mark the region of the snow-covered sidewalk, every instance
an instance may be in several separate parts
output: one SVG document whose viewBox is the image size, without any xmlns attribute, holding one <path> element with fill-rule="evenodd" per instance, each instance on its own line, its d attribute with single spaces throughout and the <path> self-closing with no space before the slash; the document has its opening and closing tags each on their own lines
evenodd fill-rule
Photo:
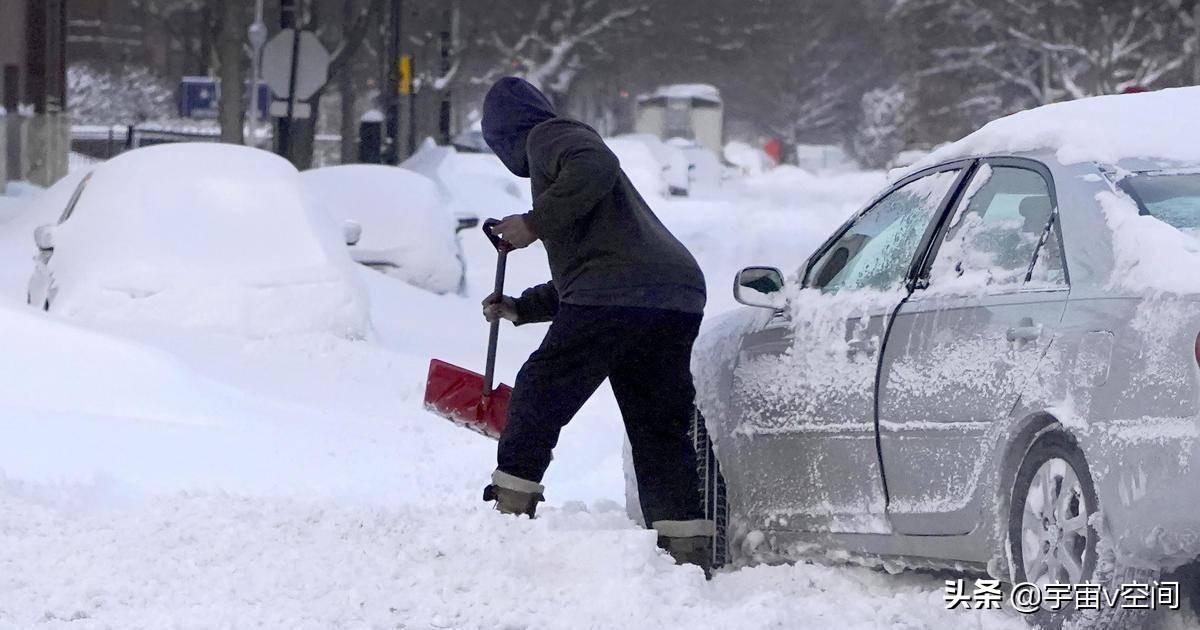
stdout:
<svg viewBox="0 0 1200 630">
<path fill-rule="evenodd" d="M 808 565 L 757 568 L 719 575 L 709 584 L 697 568 L 677 567 L 656 551 L 652 533 L 632 527 L 619 506 L 608 501 L 591 507 L 569 502 L 534 521 L 504 518 L 482 505 L 401 505 L 386 507 L 350 503 L 210 494 L 176 494 L 117 509 L 85 511 L 48 507 L 29 497 L 41 492 L 8 481 L 0 493 L 0 626 L 140 627 L 415 628 L 829 628 L 1023 627 L 1009 614 L 945 611 L 940 582 L 924 575 L 893 576 L 865 569 Z M 75 488 L 86 494 L 103 488 Z"/>
</svg>

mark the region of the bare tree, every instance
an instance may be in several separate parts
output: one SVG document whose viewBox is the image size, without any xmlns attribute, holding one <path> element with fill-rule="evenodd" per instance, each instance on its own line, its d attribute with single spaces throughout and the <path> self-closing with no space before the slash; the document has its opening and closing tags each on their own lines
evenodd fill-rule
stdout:
<svg viewBox="0 0 1200 630">
<path fill-rule="evenodd" d="M 1186 29 L 1194 17 L 1175 0 L 914 0 L 902 4 L 899 13 L 936 13 L 947 27 L 943 31 L 953 43 L 936 48 L 935 62 L 918 72 L 925 75 L 952 72 L 981 73 L 984 78 L 998 80 L 1027 102 L 1042 103 L 1118 92 L 1131 87 L 1152 87 L 1176 84 L 1192 59 Z"/>
<path fill-rule="evenodd" d="M 240 0 L 217 0 L 219 20 L 216 26 L 217 42 L 215 52 L 217 70 L 221 85 L 218 114 L 221 142 L 244 144 L 246 84 L 248 61 L 245 48 L 245 34 L 250 21 L 248 5 Z"/>
<path fill-rule="evenodd" d="M 648 4 L 633 2 L 607 2 L 599 0 L 556 0 L 539 3 L 518 3 L 514 6 L 503 5 L 501 19 L 487 22 L 492 26 L 479 25 L 474 43 L 483 55 L 494 60 L 490 67 L 475 80 L 486 83 L 503 75 L 519 75 L 553 96 L 560 97 L 568 92 L 575 77 L 591 57 L 607 54 L 605 36 L 647 10 Z"/>
</svg>

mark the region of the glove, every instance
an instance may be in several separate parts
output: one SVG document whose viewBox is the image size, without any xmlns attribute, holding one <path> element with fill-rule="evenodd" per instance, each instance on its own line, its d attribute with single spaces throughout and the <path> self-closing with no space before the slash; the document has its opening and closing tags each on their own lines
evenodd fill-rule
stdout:
<svg viewBox="0 0 1200 630">
<path fill-rule="evenodd" d="M 503 318 L 515 323 L 518 318 L 515 299 L 511 297 L 494 293 L 484 299 L 481 304 L 484 318 L 489 322 L 491 322 L 498 318 Z"/>
</svg>

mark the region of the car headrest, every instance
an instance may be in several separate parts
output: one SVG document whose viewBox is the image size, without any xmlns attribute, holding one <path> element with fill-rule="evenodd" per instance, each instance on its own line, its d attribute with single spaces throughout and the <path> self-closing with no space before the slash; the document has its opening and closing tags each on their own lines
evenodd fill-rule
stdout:
<svg viewBox="0 0 1200 630">
<path fill-rule="evenodd" d="M 1048 220 L 1051 209 L 1051 204 L 1048 196 L 1040 195 L 1026 197 L 1020 202 L 1019 211 L 1022 216 L 1028 219 L 1041 219 Z"/>
<path fill-rule="evenodd" d="M 1024 220 L 1025 229 L 1029 231 L 1038 231 L 1042 230 L 1049 219 L 1052 209 L 1052 205 L 1048 196 L 1042 195 L 1025 197 L 1020 203 L 1019 208 L 1019 212 L 1022 216 Z"/>
</svg>

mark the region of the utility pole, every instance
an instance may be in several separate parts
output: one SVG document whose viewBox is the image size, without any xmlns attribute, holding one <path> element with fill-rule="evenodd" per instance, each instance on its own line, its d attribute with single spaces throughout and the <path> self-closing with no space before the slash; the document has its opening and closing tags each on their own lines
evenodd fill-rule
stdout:
<svg viewBox="0 0 1200 630">
<path fill-rule="evenodd" d="M 1200 0 L 1196 0 L 1193 9 L 1193 28 L 1194 32 L 1193 49 L 1194 62 L 1193 67 L 1193 85 L 1200 86 Z"/>
<path fill-rule="evenodd" d="M 401 0 L 391 0 L 391 8 L 388 51 L 387 55 L 388 73 L 386 104 L 386 126 L 387 148 L 385 152 L 385 162 L 394 165 L 399 164 L 400 142 L 400 126 L 401 44 L 401 14 L 402 4 Z"/>
<path fill-rule="evenodd" d="M 278 120 L 276 128 L 276 152 L 287 160 L 292 161 L 291 151 L 292 129 L 294 118 L 295 92 L 297 75 L 298 53 L 300 37 L 296 4 L 296 0 L 281 0 L 280 5 L 281 9 L 280 22 L 281 29 L 293 29 L 291 63 L 286 116 Z"/>
<path fill-rule="evenodd" d="M 261 106 L 259 84 L 261 73 L 262 50 L 267 40 L 267 28 L 263 20 L 263 0 L 256 0 L 255 19 L 248 29 L 248 40 L 251 46 L 251 88 L 249 119 L 249 133 L 247 137 L 247 145 L 254 147 L 258 147 L 258 125 Z"/>
<path fill-rule="evenodd" d="M 410 80 L 409 91 L 407 97 L 407 155 L 411 157 L 416 152 L 417 140 L 416 109 L 416 84 Z M 412 55 L 409 56 L 411 66 Z M 415 73 L 415 68 L 410 71 Z"/>
<path fill-rule="evenodd" d="M 441 99 L 439 113 L 439 130 L 441 143 L 448 146 L 451 142 L 451 96 L 450 81 L 446 80 L 451 70 L 451 58 L 452 36 L 454 25 L 454 8 L 448 3 L 443 14 L 443 23 L 440 35 L 441 73 L 444 84 L 441 91 Z"/>
</svg>

